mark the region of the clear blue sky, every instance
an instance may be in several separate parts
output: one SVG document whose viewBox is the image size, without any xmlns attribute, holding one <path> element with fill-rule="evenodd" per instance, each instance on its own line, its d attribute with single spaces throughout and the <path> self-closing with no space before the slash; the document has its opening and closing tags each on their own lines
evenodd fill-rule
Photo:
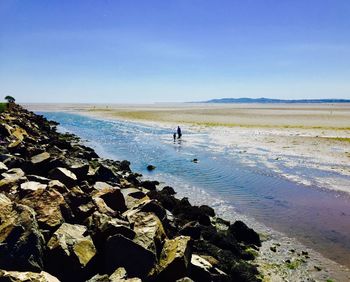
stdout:
<svg viewBox="0 0 350 282">
<path fill-rule="evenodd" d="M 54 1 L 40 0 L 0 0 L 0 95 L 12 94 L 21 102 L 112 102 L 116 103 L 135 102 L 170 102 L 204 100 L 213 98 L 232 97 L 310 98 L 350 98 L 350 0 L 344 0 L 191 0 L 138 0 L 111 1 L 103 0 L 58 0 Z"/>
</svg>

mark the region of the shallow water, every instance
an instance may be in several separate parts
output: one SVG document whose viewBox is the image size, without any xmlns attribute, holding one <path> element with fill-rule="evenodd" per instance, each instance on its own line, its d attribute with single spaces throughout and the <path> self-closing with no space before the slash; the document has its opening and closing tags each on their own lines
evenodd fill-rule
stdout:
<svg viewBox="0 0 350 282">
<path fill-rule="evenodd" d="M 224 147 L 219 150 L 214 150 L 216 144 L 211 144 L 208 137 L 205 133 L 185 133 L 183 140 L 174 142 L 172 138 L 172 129 L 127 122 L 99 120 L 72 114 L 71 113 L 44 113 L 45 117 L 60 122 L 60 130 L 75 133 L 88 143 L 102 157 L 120 160 L 126 159 L 130 161 L 133 170 L 142 173 L 145 177 L 158 179 L 168 185 L 172 185 L 180 195 L 184 195 L 195 201 L 200 198 L 214 207 L 219 203 L 256 220 L 271 228 L 296 238 L 307 246 L 344 265 L 350 266 L 350 198 L 347 194 L 343 194 L 314 187 L 301 185 L 286 179 L 262 164 L 253 167 L 243 164 L 240 152 L 228 147 Z M 308 174 L 309 179 L 315 172 L 311 169 L 305 171 L 303 167 L 303 171 L 295 171 L 301 174 Z M 148 164 L 156 165 L 156 170 L 152 172 L 145 170 Z M 195 158 L 199 159 L 198 163 L 191 162 Z"/>
</svg>

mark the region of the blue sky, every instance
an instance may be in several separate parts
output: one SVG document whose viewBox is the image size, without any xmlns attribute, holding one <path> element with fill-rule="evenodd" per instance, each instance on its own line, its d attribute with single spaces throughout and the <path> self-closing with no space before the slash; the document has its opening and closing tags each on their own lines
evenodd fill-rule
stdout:
<svg viewBox="0 0 350 282">
<path fill-rule="evenodd" d="M 83 102 L 128 103 L 197 101 L 225 97 L 263 97 L 292 99 L 305 98 L 350 98 L 350 0 L 211 0 L 177 0 L 172 1 L 138 0 L 113 1 L 101 0 L 50 1 L 42 0 L 0 0 L 0 95 L 13 95 L 21 102 Z"/>
</svg>

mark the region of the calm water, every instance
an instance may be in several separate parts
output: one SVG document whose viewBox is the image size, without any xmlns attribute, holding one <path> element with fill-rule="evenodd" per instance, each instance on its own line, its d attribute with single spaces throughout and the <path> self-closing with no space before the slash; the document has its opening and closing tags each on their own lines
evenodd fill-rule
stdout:
<svg viewBox="0 0 350 282">
<path fill-rule="evenodd" d="M 185 133 L 181 142 L 173 142 L 172 135 L 172 129 L 159 127 L 148 126 L 136 123 L 99 120 L 66 113 L 43 113 L 47 118 L 57 121 L 61 124 L 60 130 L 74 133 L 87 142 L 89 146 L 94 147 L 99 156 L 120 160 L 126 159 L 131 162 L 133 170 L 141 173 L 146 177 L 158 179 L 169 185 L 173 186 L 181 195 L 185 195 L 192 199 L 199 199 L 215 207 L 219 203 L 233 208 L 237 212 L 251 217 L 267 226 L 296 238 L 303 243 L 330 258 L 345 265 L 350 266 L 350 197 L 314 187 L 309 187 L 294 183 L 281 177 L 264 166 L 252 167 L 245 166 L 240 160 L 240 154 L 224 147 L 219 152 L 212 149 L 214 144 L 210 144 L 209 138 L 204 133 Z M 154 172 L 147 172 L 146 167 L 150 163 L 157 167 Z M 190 161 L 195 158 L 199 159 L 198 164 Z"/>
</svg>

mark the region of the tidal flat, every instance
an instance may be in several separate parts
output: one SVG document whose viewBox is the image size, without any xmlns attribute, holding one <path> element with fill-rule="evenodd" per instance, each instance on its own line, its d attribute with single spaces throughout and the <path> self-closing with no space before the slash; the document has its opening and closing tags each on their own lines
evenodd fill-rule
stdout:
<svg viewBox="0 0 350 282">
<path fill-rule="evenodd" d="M 171 139 L 172 131 L 180 124 L 184 133 L 182 151 L 186 145 L 195 144 L 201 148 L 210 147 L 210 151 L 225 154 L 228 158 L 239 159 L 240 163 L 255 170 L 265 166 L 264 174 L 270 172 L 287 183 L 292 183 L 276 191 L 291 202 L 295 201 L 291 214 L 280 214 L 280 220 L 290 226 L 281 228 L 281 221 L 267 220 L 268 214 L 243 210 L 243 214 L 267 225 L 271 228 L 282 231 L 283 235 L 277 237 L 273 240 L 267 240 L 263 246 L 259 260 L 263 269 L 273 277 L 272 282 L 277 279 L 275 275 L 286 278 L 305 277 L 306 272 L 321 280 L 332 279 L 343 281 L 350 278 L 346 268 L 349 264 L 349 251 L 346 247 L 349 241 L 347 236 L 349 229 L 349 197 L 350 169 L 349 165 L 350 155 L 349 143 L 350 133 L 348 121 L 350 117 L 350 104 L 328 105 L 321 104 L 313 105 L 210 105 L 186 104 L 166 105 L 162 104 L 152 105 L 80 105 L 35 105 L 35 111 L 59 111 L 71 112 L 111 121 L 121 121 L 147 125 L 151 128 L 162 127 Z M 315 229 L 321 234 L 309 234 L 307 225 L 314 221 L 325 229 Z M 274 212 L 278 210 L 275 206 L 278 196 L 271 200 L 272 195 L 267 195 L 267 200 L 274 202 L 266 209 Z M 308 212 L 298 215 L 309 219 L 300 221 L 300 219 L 295 213 L 303 208 Z M 322 256 L 330 258 L 345 266 L 338 266 Z M 298 231 L 298 221 L 306 228 Z M 316 255 L 311 249 L 321 252 L 323 256 Z M 210 201 L 210 196 L 205 198 L 203 194 L 197 193 L 207 201 Z M 288 189 L 292 190 L 293 196 L 288 195 Z M 253 206 L 261 204 L 247 201 Z M 266 236 L 274 239 L 275 233 Z M 285 205 L 285 201 L 280 201 L 278 205 Z M 146 138 L 140 138 L 141 142 L 146 142 Z M 269 234 L 268 229 L 264 229 L 265 234 Z M 264 221 L 259 214 L 266 216 Z M 168 138 L 165 132 L 164 139 Z M 259 196 L 263 197 L 261 190 Z M 228 212 L 224 208 L 223 213 Z M 304 245 L 297 243 L 301 241 Z"/>
</svg>

